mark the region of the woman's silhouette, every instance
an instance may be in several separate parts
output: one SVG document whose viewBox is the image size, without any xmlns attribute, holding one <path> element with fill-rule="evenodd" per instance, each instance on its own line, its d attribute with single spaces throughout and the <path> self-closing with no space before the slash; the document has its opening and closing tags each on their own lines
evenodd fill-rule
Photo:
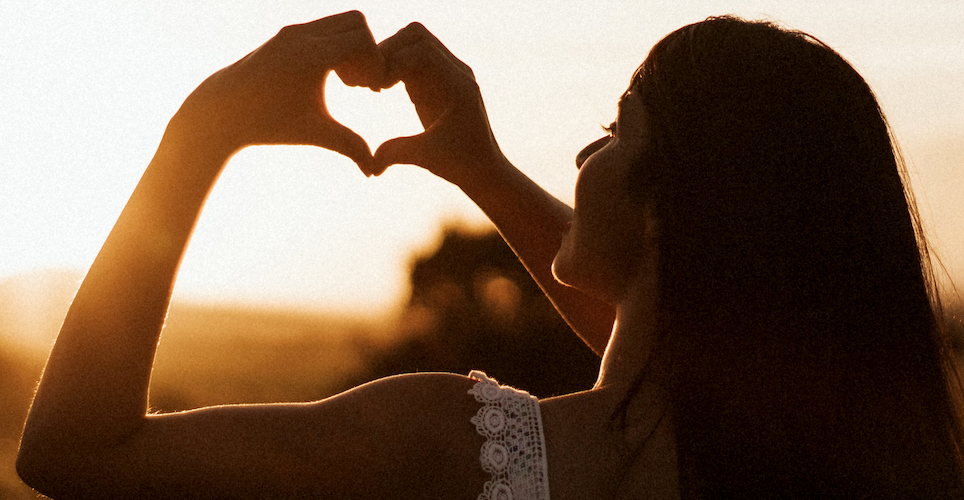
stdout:
<svg viewBox="0 0 964 500">
<path fill-rule="evenodd" d="M 657 44 L 631 80 L 609 134 L 580 152 L 574 211 L 545 193 L 505 160 L 492 134 L 472 72 L 417 23 L 376 45 L 361 14 L 352 12 L 284 29 L 264 46 L 201 83 L 171 120 L 160 146 L 74 300 L 41 382 L 23 436 L 17 469 L 25 481 L 50 496 L 109 498 L 550 498 L 718 498 L 960 498 L 964 495 L 957 381 L 937 318 L 933 279 L 912 199 L 901 181 L 902 167 L 873 94 L 859 75 L 834 51 L 805 34 L 731 18 L 712 18 L 676 31 Z M 415 163 L 456 184 L 485 211 L 576 332 L 604 359 L 594 389 L 537 402 L 524 393 L 497 385 L 484 375 L 416 374 L 382 379 L 315 403 L 215 407 L 164 415 L 148 412 L 147 383 L 177 268 L 206 196 L 232 153 L 253 144 L 313 144 L 346 154 L 370 175 L 397 163 Z M 327 116 L 320 88 L 332 69 L 348 83 L 378 89 L 404 82 L 426 131 L 418 136 L 389 140 L 372 155 L 362 139 Z"/>
</svg>

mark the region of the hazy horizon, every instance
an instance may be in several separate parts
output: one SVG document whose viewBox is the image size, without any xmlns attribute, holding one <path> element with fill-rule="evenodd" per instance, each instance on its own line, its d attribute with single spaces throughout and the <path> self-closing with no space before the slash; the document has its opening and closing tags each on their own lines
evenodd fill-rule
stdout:
<svg viewBox="0 0 964 500">
<path fill-rule="evenodd" d="M 51 268 L 84 274 L 155 150 L 169 116 L 205 77 L 257 47 L 284 26 L 351 9 L 364 11 L 377 39 L 384 39 L 411 21 L 421 21 L 476 72 L 496 135 L 510 160 L 560 199 L 571 203 L 575 174 L 572 158 L 579 149 L 600 135 L 599 126 L 613 120 L 616 100 L 653 43 L 675 28 L 711 15 L 727 13 L 773 20 L 814 34 L 846 56 L 873 86 L 905 153 L 935 248 L 957 283 L 964 281 L 964 102 L 960 89 L 964 87 L 964 2 L 943 1 L 887 3 L 822 1 L 797 5 L 777 1 L 635 2 L 524 4 L 501 1 L 469 5 L 356 1 L 263 3 L 258 1 L 146 4 L 105 0 L 86 2 L 6 3 L 0 7 L 0 62 L 6 70 L 0 84 L 0 246 L 0 281 Z M 412 166 L 396 166 L 379 179 L 365 179 L 350 161 L 324 150 L 302 147 L 259 147 L 243 151 L 231 161 L 208 203 L 181 270 L 176 298 L 379 313 L 397 307 L 406 290 L 407 264 L 413 254 L 431 248 L 445 223 L 483 224 L 485 218 L 457 189 Z M 327 100 L 333 114 L 371 141 L 372 149 L 387 138 L 418 132 L 419 125 L 401 86 L 378 95 L 346 89 L 332 77 Z"/>
</svg>

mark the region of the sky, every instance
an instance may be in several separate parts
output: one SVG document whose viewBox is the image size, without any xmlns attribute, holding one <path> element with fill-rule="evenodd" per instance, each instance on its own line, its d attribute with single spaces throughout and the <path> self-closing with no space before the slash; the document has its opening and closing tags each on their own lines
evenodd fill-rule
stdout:
<svg viewBox="0 0 964 500">
<path fill-rule="evenodd" d="M 772 20 L 816 35 L 850 60 L 875 90 L 902 147 L 933 242 L 952 278 L 964 284 L 964 90 L 964 3 L 958 0 L 870 1 L 631 1 L 474 2 L 179 0 L 161 2 L 6 0 L 0 7 L 0 280 L 51 269 L 85 273 L 155 150 L 165 126 L 185 97 L 208 75 L 246 55 L 285 26 L 352 9 L 364 11 L 377 41 L 386 38 L 413 20 L 421 22 L 475 71 L 495 134 L 507 156 L 530 177 L 570 204 L 576 175 L 572 157 L 614 119 L 616 101 L 652 45 L 671 30 L 712 15 L 729 13 Z M 185 299 L 346 310 L 361 314 L 386 312 L 403 301 L 411 256 L 431 249 L 443 224 L 484 224 L 484 216 L 454 187 L 413 166 L 396 166 L 377 179 L 366 179 L 349 160 L 327 151 L 306 147 L 256 147 L 242 151 L 230 162 L 207 204 L 183 264 L 174 295 Z M 333 115 L 367 139 L 373 150 L 385 139 L 421 131 L 402 85 L 380 94 L 345 87 L 334 77 L 328 81 L 328 104 Z"/>
</svg>

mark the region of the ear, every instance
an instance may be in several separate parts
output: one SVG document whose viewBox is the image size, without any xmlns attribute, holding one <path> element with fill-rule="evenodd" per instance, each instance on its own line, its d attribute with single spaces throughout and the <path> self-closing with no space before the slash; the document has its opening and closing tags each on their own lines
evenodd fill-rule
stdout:
<svg viewBox="0 0 964 500">
<path fill-rule="evenodd" d="M 655 208 L 652 202 L 633 195 L 627 195 L 620 205 L 621 214 L 619 218 L 624 224 L 620 232 L 621 237 L 626 243 L 623 247 L 627 264 L 631 267 L 630 274 L 636 274 L 642 271 L 644 275 L 655 271 L 658 260 L 659 240 L 659 231 L 660 223 L 656 216 Z"/>
<path fill-rule="evenodd" d="M 627 217 L 628 224 L 634 228 L 632 232 L 632 246 L 626 250 L 631 254 L 627 260 L 628 266 L 626 270 L 624 294 L 622 298 L 628 301 L 635 308 L 643 308 L 646 317 L 653 318 L 656 314 L 659 292 L 659 224 L 652 202 L 642 201 L 637 198 L 631 202 L 635 206 Z"/>
<path fill-rule="evenodd" d="M 642 200 L 633 195 L 627 195 L 621 204 L 622 213 L 620 218 L 626 221 L 626 236 L 632 235 L 632 239 L 646 247 L 655 249 L 659 235 L 659 222 L 656 216 L 653 202 L 646 200 Z"/>
<path fill-rule="evenodd" d="M 659 222 L 655 214 L 655 209 L 652 202 L 645 202 L 640 213 L 641 224 L 644 229 L 643 235 L 646 241 L 654 244 L 658 241 L 659 231 Z"/>
</svg>

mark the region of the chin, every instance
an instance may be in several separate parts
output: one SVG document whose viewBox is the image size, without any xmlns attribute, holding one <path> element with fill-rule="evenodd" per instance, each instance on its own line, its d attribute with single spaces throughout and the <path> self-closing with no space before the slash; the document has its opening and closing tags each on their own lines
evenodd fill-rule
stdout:
<svg viewBox="0 0 964 500">
<path fill-rule="evenodd" d="M 567 265 L 564 254 L 564 250 L 560 249 L 556 255 L 551 265 L 551 271 L 555 280 L 560 283 L 567 286 L 572 286 L 567 279 Z"/>
<path fill-rule="evenodd" d="M 585 247 L 574 245 L 570 233 L 564 238 L 551 266 L 553 276 L 557 282 L 602 300 L 609 302 L 612 294 L 608 293 L 612 287 L 612 274 L 604 261 L 600 261 L 599 257 Z"/>
<path fill-rule="evenodd" d="M 593 296 L 602 299 L 598 291 L 591 274 L 586 272 L 587 270 L 586 266 L 581 266 L 576 262 L 570 258 L 571 256 L 561 250 L 557 255 L 552 264 L 552 274 L 556 281 L 566 286 L 577 289 L 585 293 Z"/>
<path fill-rule="evenodd" d="M 552 262 L 552 273 L 556 280 L 565 285 L 573 287 L 578 287 L 580 265 L 579 264 L 585 252 L 580 252 L 580 247 L 574 244 L 571 230 L 563 236 L 560 246 Z"/>
</svg>

